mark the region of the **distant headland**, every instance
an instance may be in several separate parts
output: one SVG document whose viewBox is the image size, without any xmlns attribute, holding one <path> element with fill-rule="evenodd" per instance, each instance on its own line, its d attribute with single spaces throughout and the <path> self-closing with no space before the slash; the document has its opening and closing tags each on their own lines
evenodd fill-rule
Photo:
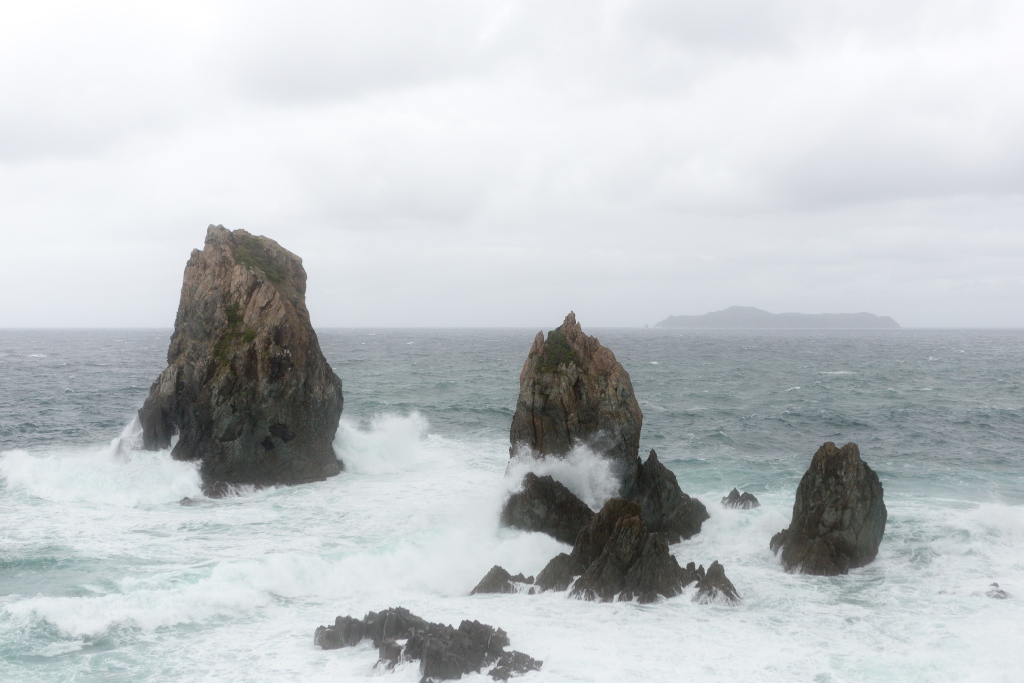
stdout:
<svg viewBox="0 0 1024 683">
<path fill-rule="evenodd" d="M 774 314 L 754 307 L 734 306 L 723 310 L 696 316 L 671 316 L 657 323 L 654 327 L 667 328 L 715 329 L 898 329 L 900 325 L 890 316 L 879 316 L 865 312 L 846 314 L 814 314 L 788 313 Z"/>
</svg>

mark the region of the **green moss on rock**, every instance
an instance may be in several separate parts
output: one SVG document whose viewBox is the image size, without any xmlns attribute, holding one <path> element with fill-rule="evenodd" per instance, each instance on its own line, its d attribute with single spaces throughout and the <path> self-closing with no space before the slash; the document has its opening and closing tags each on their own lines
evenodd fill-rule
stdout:
<svg viewBox="0 0 1024 683">
<path fill-rule="evenodd" d="M 272 259 L 265 249 L 259 238 L 251 235 L 240 235 L 235 233 L 236 246 L 234 255 L 237 261 L 249 267 L 262 271 L 271 282 L 277 284 L 282 282 L 286 277 L 286 270 L 276 263 Z"/>
<path fill-rule="evenodd" d="M 576 354 L 563 334 L 557 330 L 553 330 L 548 333 L 540 359 L 539 369 L 544 372 L 550 372 L 555 370 L 562 364 L 568 364 L 574 362 Z"/>
</svg>

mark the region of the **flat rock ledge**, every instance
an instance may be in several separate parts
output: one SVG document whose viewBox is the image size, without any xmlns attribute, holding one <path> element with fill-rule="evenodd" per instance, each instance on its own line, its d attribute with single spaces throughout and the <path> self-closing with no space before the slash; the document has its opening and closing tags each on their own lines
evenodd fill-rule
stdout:
<svg viewBox="0 0 1024 683">
<path fill-rule="evenodd" d="M 738 489 L 734 488 L 727 496 L 722 498 L 721 503 L 724 507 L 728 508 L 741 509 L 745 510 L 760 507 L 760 503 L 754 495 L 747 492 L 740 493 Z"/>
<path fill-rule="evenodd" d="M 700 501 L 684 493 L 678 483 L 676 476 L 661 463 L 653 448 L 645 463 L 637 456 L 635 472 L 632 477 L 627 477 L 623 497 L 639 505 L 641 509 L 641 516 L 648 532 L 662 535 L 665 541 L 671 544 L 690 538 L 701 531 L 703 522 L 710 518 L 706 508 Z"/>
<path fill-rule="evenodd" d="M 850 569 L 866 565 L 875 558 L 884 533 L 887 513 L 883 500 L 883 488 L 876 473 L 861 459 L 858 446 L 851 442 L 840 448 L 830 441 L 819 447 L 798 487 L 790 526 L 776 534 L 770 541 L 770 548 L 779 555 L 786 570 L 819 575 L 845 575 Z"/>
<path fill-rule="evenodd" d="M 564 486 L 549 475 L 539 476 L 529 471 L 524 477 L 522 489 L 512 494 L 504 504 L 500 519 L 501 525 L 523 530 L 543 532 L 564 543 L 572 544 L 581 529 L 591 522 L 595 514 L 591 509 Z"/>
<path fill-rule="evenodd" d="M 621 600 L 635 600 L 641 603 L 649 603 L 679 595 L 687 585 L 698 581 L 698 595 L 694 598 L 701 597 L 700 582 L 709 580 L 704 570 L 691 562 L 681 568 L 661 534 L 649 533 L 641 516 L 640 505 L 621 498 L 610 499 L 588 526 L 579 533 L 571 554 L 560 553 L 538 574 L 534 585 L 541 590 L 570 590 L 570 596 L 583 599 L 604 601 Z M 724 570 L 716 561 L 716 569 L 704 593 L 703 601 L 709 598 L 738 602 L 739 595 L 725 577 Z"/>
<path fill-rule="evenodd" d="M 369 612 L 362 620 L 349 616 L 338 616 L 332 626 L 319 626 L 314 632 L 314 644 L 325 650 L 353 646 L 369 638 L 378 650 L 379 657 L 376 668 L 384 672 L 405 661 L 420 661 L 421 683 L 459 679 L 464 675 L 488 669 L 488 673 L 493 679 L 506 681 L 511 677 L 540 669 L 543 663 L 520 652 L 505 650 L 510 643 L 504 630 L 474 621 L 464 620 L 459 627 L 429 622 L 398 606 L 379 612 Z"/>
</svg>

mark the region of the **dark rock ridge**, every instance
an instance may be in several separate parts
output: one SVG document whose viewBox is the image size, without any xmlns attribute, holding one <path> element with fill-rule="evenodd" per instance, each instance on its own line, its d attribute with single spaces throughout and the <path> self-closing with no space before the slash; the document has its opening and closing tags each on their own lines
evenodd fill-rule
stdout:
<svg viewBox="0 0 1024 683">
<path fill-rule="evenodd" d="M 604 601 L 619 599 L 648 603 L 680 594 L 685 586 L 705 578 L 703 567 L 696 569 L 693 562 L 682 568 L 671 554 L 662 535 L 649 532 L 643 520 L 640 505 L 621 498 L 610 499 L 588 526 L 580 531 L 571 554 L 559 554 L 537 575 L 536 586 L 542 590 L 566 590 L 571 586 L 571 596 L 579 598 Z"/>
<path fill-rule="evenodd" d="M 901 326 L 890 316 L 879 316 L 864 312 L 848 314 L 812 314 L 788 313 L 774 314 L 754 307 L 734 306 L 727 309 L 696 316 L 671 316 L 657 323 L 654 327 L 671 328 L 737 329 L 897 329 Z"/>
<path fill-rule="evenodd" d="M 365 638 L 371 639 L 379 654 L 378 668 L 390 669 L 402 661 L 420 661 L 421 682 L 458 679 L 466 674 L 478 672 L 490 666 L 489 675 L 496 680 L 508 680 L 509 677 L 540 669 L 543 663 L 517 651 L 505 651 L 510 641 L 503 630 L 475 621 L 464 620 L 457 629 L 449 625 L 429 622 L 398 606 L 381 612 L 370 612 L 361 620 L 348 616 L 337 616 L 334 626 L 318 626 L 314 634 L 314 644 L 326 650 L 357 645 Z"/>
<path fill-rule="evenodd" d="M 760 507 L 760 503 L 754 495 L 747 492 L 740 493 L 735 487 L 727 496 L 722 498 L 721 502 L 724 507 L 740 509 L 750 509 Z"/>
<path fill-rule="evenodd" d="M 883 489 L 876 474 L 860 457 L 858 446 L 851 442 L 840 448 L 830 441 L 819 447 L 798 487 L 790 526 L 771 538 L 770 549 L 780 554 L 784 568 L 810 574 L 829 575 L 846 574 L 849 569 L 866 565 L 874 559 L 883 536 L 887 515 L 883 499 Z"/>
<path fill-rule="evenodd" d="M 515 593 L 520 592 L 520 587 L 534 583 L 534 576 L 526 577 L 521 573 L 514 576 L 500 566 L 494 565 L 472 591 L 470 595 L 486 593 Z M 534 589 L 530 588 L 531 594 Z"/>
<path fill-rule="evenodd" d="M 735 604 L 740 602 L 740 598 L 734 586 L 726 576 L 722 565 L 716 560 L 709 567 L 703 577 L 697 581 L 697 590 L 693 601 L 705 604 L 715 602 L 721 602 L 729 604 Z"/>
<path fill-rule="evenodd" d="M 168 366 L 154 383 L 139 415 L 146 449 L 169 448 L 174 433 L 180 436 L 171 453 L 178 460 L 201 460 L 201 473 L 209 491 L 222 490 L 225 484 L 292 484 L 318 480 L 338 474 L 342 468 L 331 446 L 343 407 L 342 384 L 323 356 L 305 304 L 306 275 L 300 259 L 270 239 L 239 230 L 232 232 L 220 226 L 209 226 L 203 251 L 193 250 L 185 270 L 180 302 L 168 352 Z"/>
<path fill-rule="evenodd" d="M 537 531 L 545 533 L 564 543 L 572 544 L 580 530 L 590 522 L 595 513 L 564 486 L 549 475 L 540 476 L 528 471 L 524 478 L 522 490 L 512 494 L 504 504 L 500 519 L 502 525 L 529 531 Z"/>
<path fill-rule="evenodd" d="M 641 516 L 648 532 L 661 534 L 668 543 L 675 543 L 699 533 L 703 522 L 710 517 L 704 505 L 698 500 L 689 496 L 682 491 L 674 474 L 659 462 L 656 452 L 652 449 L 645 464 L 638 456 L 635 461 L 635 474 L 628 478 L 623 497 L 638 504 L 641 509 Z"/>
<path fill-rule="evenodd" d="M 520 391 L 510 431 L 510 455 L 528 452 L 537 455 L 565 456 L 578 443 L 618 461 L 623 469 L 629 469 L 637 455 L 642 421 L 642 413 L 634 395 L 629 375 L 611 352 L 594 337 L 584 334 L 571 311 L 560 327 L 548 333 L 547 338 L 540 331 L 534 341 L 520 375 Z"/>
</svg>

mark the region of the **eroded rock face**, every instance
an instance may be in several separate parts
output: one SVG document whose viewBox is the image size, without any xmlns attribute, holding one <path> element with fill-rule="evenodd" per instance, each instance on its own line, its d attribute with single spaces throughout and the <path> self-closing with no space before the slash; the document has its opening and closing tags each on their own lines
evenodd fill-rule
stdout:
<svg viewBox="0 0 1024 683">
<path fill-rule="evenodd" d="M 734 586 L 725 574 L 724 568 L 717 560 L 712 563 L 704 574 L 697 582 L 697 591 L 693 598 L 695 602 L 706 604 L 716 602 L 731 604 L 740 603 L 740 598 Z"/>
<path fill-rule="evenodd" d="M 622 496 L 640 505 L 641 515 L 648 531 L 662 535 L 668 543 L 675 543 L 699 533 L 703 523 L 710 517 L 704 505 L 698 500 L 682 492 L 675 475 L 659 462 L 656 452 L 652 449 L 645 464 L 636 457 L 635 474 L 627 479 L 627 485 Z"/>
<path fill-rule="evenodd" d="M 874 559 L 883 536 L 887 515 L 883 499 L 883 489 L 875 472 L 861 459 L 857 445 L 851 442 L 840 448 L 829 441 L 819 448 L 798 487 L 790 526 L 773 537 L 769 545 L 773 551 L 781 554 L 781 559 L 787 570 L 796 570 L 810 574 L 829 575 L 846 574 L 849 569 L 866 565 Z"/>
<path fill-rule="evenodd" d="M 529 471 L 524 477 L 522 490 L 512 494 L 503 506 L 500 519 L 502 525 L 529 531 L 537 531 L 545 533 L 564 543 L 572 544 L 580 530 L 587 525 L 594 516 L 594 512 L 563 485 L 548 475 L 540 476 Z"/>
<path fill-rule="evenodd" d="M 620 462 L 623 469 L 631 467 L 638 451 L 642 417 L 628 374 L 610 351 L 595 338 L 584 333 L 571 312 L 560 327 L 547 334 L 538 333 L 520 375 L 520 392 L 510 431 L 511 456 L 526 451 L 539 455 L 564 456 L 578 443 Z"/>
<path fill-rule="evenodd" d="M 491 666 L 489 673 L 494 680 L 508 680 L 509 677 L 539 669 L 543 663 L 519 652 L 504 650 L 510 644 L 507 635 L 503 630 L 475 621 L 464 620 L 457 629 L 449 625 L 428 622 L 400 607 L 379 612 L 370 612 L 361 620 L 349 616 L 337 618 L 334 625 L 317 627 L 314 634 L 314 644 L 326 650 L 357 645 L 365 638 L 371 639 L 379 654 L 378 668 L 389 669 L 403 661 L 419 661 L 423 681 L 452 680 Z"/>
<path fill-rule="evenodd" d="M 722 498 L 721 502 L 724 507 L 738 509 L 751 509 L 760 507 L 760 503 L 754 495 L 747 492 L 740 493 L 735 487 L 727 496 Z"/>
<path fill-rule="evenodd" d="M 193 250 L 185 270 L 181 298 L 168 353 L 168 366 L 154 383 L 139 415 L 146 449 L 169 448 L 173 434 L 180 435 L 171 455 L 180 460 L 201 460 L 201 473 L 209 490 L 218 491 L 226 484 L 292 484 L 324 479 L 342 471 L 332 445 L 343 407 L 342 384 L 323 357 L 305 305 L 306 275 L 300 258 L 268 238 L 254 236 L 242 230 L 231 232 L 220 226 L 209 226 L 203 251 Z"/>
<path fill-rule="evenodd" d="M 571 595 L 583 599 L 607 601 L 618 599 L 646 603 L 678 595 L 686 585 L 705 578 L 703 568 L 697 569 L 692 562 L 683 569 L 672 555 L 662 535 L 648 532 L 637 504 L 621 498 L 612 498 L 578 535 L 572 554 L 561 554 L 552 559 L 537 577 L 536 586 L 542 590 L 565 590 L 571 586 Z"/>
<path fill-rule="evenodd" d="M 534 576 L 527 577 L 520 573 L 514 576 L 499 565 L 494 565 L 472 591 L 470 595 L 489 593 L 515 593 L 520 592 L 519 587 L 534 583 Z"/>
</svg>

